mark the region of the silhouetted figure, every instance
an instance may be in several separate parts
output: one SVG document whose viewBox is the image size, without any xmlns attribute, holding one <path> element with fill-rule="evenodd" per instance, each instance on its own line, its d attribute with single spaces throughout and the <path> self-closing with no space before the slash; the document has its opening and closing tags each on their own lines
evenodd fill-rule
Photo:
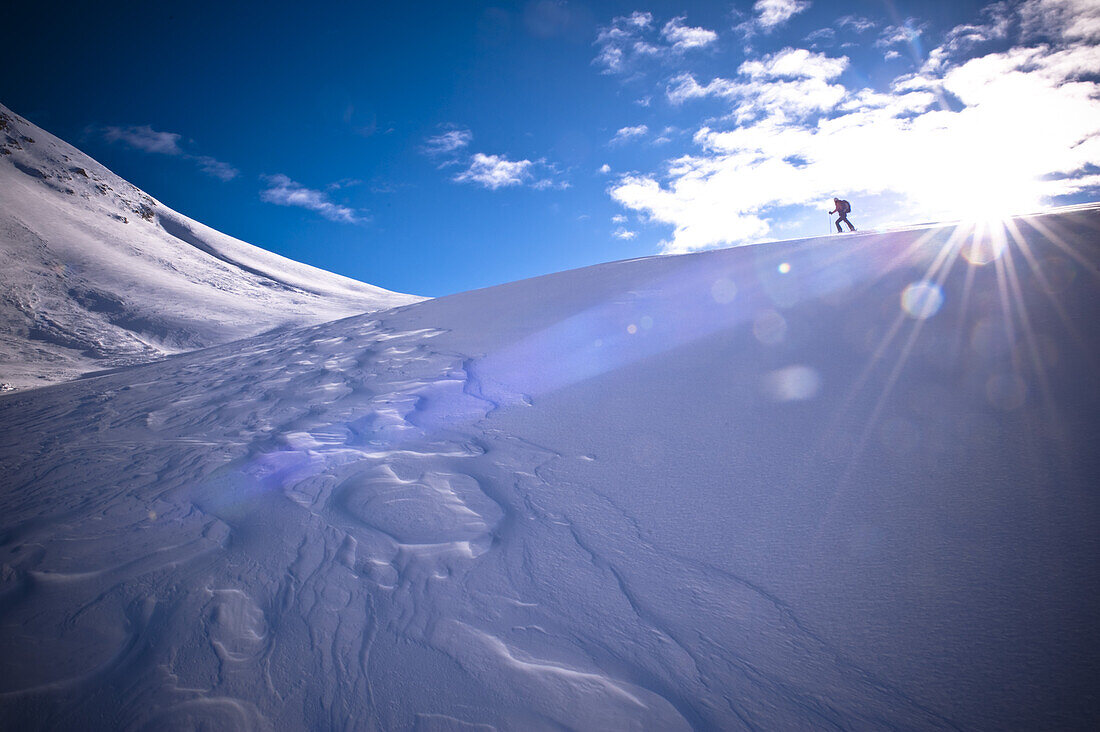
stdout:
<svg viewBox="0 0 1100 732">
<path fill-rule="evenodd" d="M 842 233 L 841 222 L 847 224 L 849 231 L 855 231 L 855 228 L 847 218 L 847 214 L 851 211 L 851 206 L 847 201 L 835 198 L 834 199 L 835 208 L 829 214 L 839 213 L 840 215 L 836 222 L 836 226 L 838 233 Z"/>
</svg>

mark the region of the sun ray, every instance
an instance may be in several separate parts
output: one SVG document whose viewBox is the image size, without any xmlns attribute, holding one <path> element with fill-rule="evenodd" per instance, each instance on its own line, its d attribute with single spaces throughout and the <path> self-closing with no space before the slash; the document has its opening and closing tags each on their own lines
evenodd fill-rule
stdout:
<svg viewBox="0 0 1100 732">
<path fill-rule="evenodd" d="M 1007 341 L 1011 345 L 1016 342 L 1015 329 L 1009 299 L 1008 286 L 1006 280 L 1004 260 L 1003 256 L 999 256 L 993 261 L 996 278 L 998 302 L 1001 309 L 1003 324 Z"/>
<path fill-rule="evenodd" d="M 963 334 L 965 329 L 966 315 L 968 310 L 977 268 L 972 266 L 966 268 L 964 282 L 960 302 L 954 342 L 952 348 L 952 361 L 957 362 L 961 358 L 963 346 Z"/>
<path fill-rule="evenodd" d="M 924 324 L 924 318 L 917 319 L 888 375 L 869 417 L 865 421 L 861 432 L 846 460 L 847 464 L 839 479 L 818 525 L 818 538 L 827 525 L 860 457 L 864 453 L 889 397 L 907 363 Z M 924 272 L 923 281 L 934 281 L 937 287 L 942 287 L 959 256 L 962 248 L 961 243 L 973 230 L 972 226 L 961 225 L 954 228 Z M 888 333 L 841 404 L 834 421 L 838 421 L 849 411 L 856 396 L 866 385 L 872 371 L 884 355 L 890 344 L 902 330 L 905 321 L 911 317 L 903 311 L 894 321 Z M 918 241 L 927 242 L 932 236 L 921 236 Z M 906 251 L 912 253 L 916 248 L 911 245 Z"/>
<path fill-rule="evenodd" d="M 1090 357 L 1085 337 L 1072 321 L 1063 304 L 1056 295 L 1056 289 L 1047 276 L 1027 241 L 1016 225 L 1015 221 L 1009 220 L 1006 224 L 1006 228 L 1011 238 L 1021 253 L 1033 275 L 1039 283 L 1044 296 L 1048 299 L 1062 323 L 1081 350 L 1085 357 L 1090 361 L 1089 365 L 1094 371 L 1100 368 Z M 1035 229 L 1046 236 L 1043 229 Z"/>
<path fill-rule="evenodd" d="M 1041 406 L 1047 417 L 1046 428 L 1052 432 L 1050 441 L 1063 469 L 1070 469 L 1073 461 L 1070 435 L 1066 431 L 1059 406 L 1055 398 L 1042 352 L 1026 306 L 1023 290 L 1011 252 L 1006 252 L 1006 270 L 1008 282 L 1012 290 L 1019 315 L 1027 349 L 1039 386 L 1041 398 Z"/>
<path fill-rule="evenodd" d="M 892 270 L 911 260 L 913 255 L 924 247 L 934 238 L 942 234 L 944 230 L 943 228 L 933 228 L 925 231 L 905 247 L 903 251 L 890 258 L 882 267 L 883 273 Z M 862 294 L 871 288 L 875 283 L 873 279 L 861 288 L 856 290 L 854 294 Z M 955 235 L 956 229 L 952 229 L 948 237 L 948 241 L 945 245 L 950 244 Z M 865 247 L 872 246 L 868 241 Z"/>
<path fill-rule="evenodd" d="M 1087 273 L 1100 280 L 1100 272 L 1095 263 L 1091 262 L 1077 251 L 1049 226 L 1037 217 L 1030 217 L 1022 219 L 1063 252 L 1083 267 Z"/>
<path fill-rule="evenodd" d="M 1012 299 L 1015 303 L 1026 345 L 1045 404 L 1052 412 L 1052 417 L 1057 418 L 1057 413 L 1050 387 L 1047 373 L 1038 344 L 1019 279 L 1012 252 L 1006 249 L 1005 256 L 1005 265 L 1006 279 L 1012 293 Z M 1061 424 L 1056 420 L 1055 424 Z"/>
<path fill-rule="evenodd" d="M 883 357 L 906 322 L 912 318 L 902 310 L 895 318 L 883 339 L 872 354 L 867 364 L 856 380 L 845 399 L 840 410 L 843 413 L 865 386 L 877 364 Z M 958 242 L 965 237 L 964 229 L 957 227 L 951 231 L 947 240 L 941 247 L 933 261 L 925 272 L 924 279 L 927 280 L 935 276 L 938 269 L 951 251 L 959 249 Z M 935 231 L 931 231 L 920 237 L 905 250 L 904 257 L 908 258 L 922 246 L 931 239 Z M 905 259 L 901 257 L 895 257 L 892 261 L 891 269 Z M 953 265 L 954 256 L 950 260 Z"/>
<path fill-rule="evenodd" d="M 925 320 L 919 318 L 913 323 L 913 328 L 894 366 L 891 370 L 864 428 L 855 457 L 857 457 L 866 445 L 889 396 L 897 382 L 923 327 Z M 942 286 L 959 255 L 960 247 L 952 245 L 953 236 L 941 249 L 936 258 L 926 272 L 924 279 L 930 281 L 934 276 L 937 286 Z"/>
</svg>

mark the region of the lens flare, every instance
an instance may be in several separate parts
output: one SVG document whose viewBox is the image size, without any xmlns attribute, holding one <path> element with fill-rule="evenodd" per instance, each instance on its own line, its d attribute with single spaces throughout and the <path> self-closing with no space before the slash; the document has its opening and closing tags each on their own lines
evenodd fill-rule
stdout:
<svg viewBox="0 0 1100 732">
<path fill-rule="evenodd" d="M 975 226 L 972 235 L 965 240 L 960 249 L 960 255 L 972 265 L 982 266 L 991 263 L 1001 257 L 1007 245 L 1006 231 L 1000 221 L 995 222 L 989 222 Z"/>
<path fill-rule="evenodd" d="M 776 345 L 784 340 L 787 330 L 786 320 L 775 310 L 769 309 L 758 313 L 754 319 L 753 326 L 753 333 L 757 340 L 766 345 Z"/>
<path fill-rule="evenodd" d="M 821 377 L 815 369 L 802 365 L 794 365 L 765 374 L 763 382 L 763 388 L 766 394 L 773 399 L 780 402 L 800 401 L 813 398 L 819 391 L 821 384 Z"/>
<path fill-rule="evenodd" d="M 727 304 L 733 301 L 737 294 L 737 288 L 734 282 L 728 278 L 722 277 L 714 282 L 711 288 L 711 296 L 718 304 Z"/>
<path fill-rule="evenodd" d="M 944 299 L 943 291 L 936 283 L 926 280 L 922 280 L 908 285 L 903 292 L 901 298 L 901 305 L 906 314 L 915 319 L 925 320 L 935 315 L 941 309 Z"/>
</svg>

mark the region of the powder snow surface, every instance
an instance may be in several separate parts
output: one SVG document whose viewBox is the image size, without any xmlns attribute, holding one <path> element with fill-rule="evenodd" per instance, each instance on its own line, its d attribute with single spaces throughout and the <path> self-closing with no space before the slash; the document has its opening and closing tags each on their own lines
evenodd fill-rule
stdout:
<svg viewBox="0 0 1100 732">
<path fill-rule="evenodd" d="M 0 251 L 5 259 L 0 269 L 0 382 L 16 387 L 40 386 L 99 369 L 149 361 L 171 354 L 239 339 L 279 327 L 310 324 L 418 301 L 417 297 L 395 293 L 293 261 L 232 238 L 177 213 L 103 167 L 94 160 L 0 105 Z"/>
<path fill-rule="evenodd" d="M 949 226 L 775 244 L 602 265 L 231 343 L 94 378 L 0 397 L 0 727 L 89 729 L 814 729 L 1095 728 L 1100 716 L 1097 688 L 1100 473 L 1097 416 L 1099 209 L 1015 219 L 1006 234 Z"/>
</svg>

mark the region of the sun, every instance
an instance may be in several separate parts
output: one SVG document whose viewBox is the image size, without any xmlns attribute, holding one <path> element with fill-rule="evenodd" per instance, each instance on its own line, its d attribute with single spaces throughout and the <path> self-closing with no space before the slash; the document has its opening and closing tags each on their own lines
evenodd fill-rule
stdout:
<svg viewBox="0 0 1100 732">
<path fill-rule="evenodd" d="M 1008 243 L 1006 223 L 1010 216 L 992 216 L 960 224 L 964 230 L 958 244 L 960 256 L 972 265 L 982 266 L 998 260 L 1004 253 Z"/>
<path fill-rule="evenodd" d="M 1017 205 L 1002 198 L 981 194 L 977 194 L 970 202 L 961 218 L 965 221 L 980 226 L 991 226 L 1000 224 L 1012 216 L 1026 212 L 1019 209 Z"/>
<path fill-rule="evenodd" d="M 1005 221 L 1014 216 L 1036 212 L 1042 208 L 1041 197 L 1037 191 L 1037 181 L 1024 177 L 1004 167 L 991 167 L 985 170 L 963 174 L 943 185 L 943 191 L 948 197 L 947 205 L 960 222 L 978 227 L 1002 228 Z"/>
</svg>

